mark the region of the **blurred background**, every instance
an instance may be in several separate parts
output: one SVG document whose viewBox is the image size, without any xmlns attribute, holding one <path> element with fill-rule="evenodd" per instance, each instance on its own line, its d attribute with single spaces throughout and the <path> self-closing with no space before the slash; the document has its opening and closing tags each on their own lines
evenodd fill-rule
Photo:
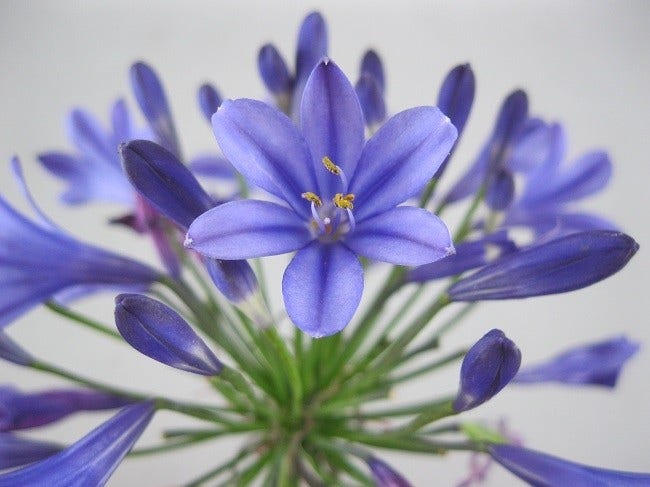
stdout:
<svg viewBox="0 0 650 487">
<path fill-rule="evenodd" d="M 647 373 L 650 368 L 649 242 L 650 114 L 650 3 L 644 1 L 442 2 L 424 0 L 386 1 L 271 2 L 261 1 L 41 1 L 3 0 L 0 4 L 0 162 L 19 154 L 31 189 L 46 212 L 75 236 L 152 262 L 156 259 L 148 243 L 104 223 L 123 209 L 106 206 L 65 209 L 57 199 L 62 186 L 37 164 L 35 154 L 48 150 L 70 150 L 63 123 L 71 107 L 85 107 L 106 123 L 111 103 L 122 95 L 136 111 L 128 83 L 128 67 L 136 60 L 145 60 L 157 70 L 167 90 L 185 156 L 214 150 L 217 145 L 195 102 L 196 88 L 206 80 L 215 83 L 225 97 L 266 97 L 256 66 L 257 49 L 271 40 L 292 63 L 298 27 L 308 11 L 320 10 L 328 22 L 331 56 L 354 81 L 363 51 L 375 48 L 386 63 L 388 108 L 392 114 L 410 106 L 434 104 L 441 81 L 455 64 L 470 62 L 477 78 L 477 96 L 463 139 L 442 183 L 448 185 L 465 170 L 488 135 L 502 99 L 516 87 L 527 90 L 533 115 L 563 122 L 568 132 L 570 158 L 595 148 L 607 148 L 616 166 L 609 188 L 584 206 L 612 220 L 639 242 L 642 248 L 626 269 L 603 283 L 570 294 L 521 301 L 486 303 L 448 337 L 449 346 L 473 343 L 492 327 L 502 328 L 522 349 L 524 364 L 544 359 L 570 346 L 622 334 L 643 344 L 641 351 L 627 366 L 615 391 L 555 386 L 509 387 L 484 406 L 466 416 L 496 423 L 502 418 L 530 447 L 582 463 L 623 470 L 649 471 L 650 401 Z M 46 310 L 38 308 L 8 327 L 10 335 L 35 355 L 92 377 L 131 388 L 208 402 L 212 397 L 208 383 L 157 364 L 131 349 L 67 323 Z M 223 440 L 180 452 L 128 461 L 117 470 L 108 485 L 174 486 L 188 481 L 234 453 L 237 441 Z M 467 475 L 468 455 L 453 454 L 443 458 L 378 452 L 416 486 L 453 486 Z M 395 401 L 455 392 L 459 369 L 453 366 L 443 374 L 422 378 L 416 387 L 396 389 Z M 105 415 L 87 414 L 39 430 L 37 437 L 72 442 L 97 425 Z M 24 391 L 59 386 L 63 382 L 2 363 L 0 367 L 0 383 L 17 383 Z M 184 418 L 163 412 L 156 417 L 139 444 L 154 444 L 162 428 L 190 424 Z M 102 295 L 80 303 L 78 308 L 111 323 L 112 295 Z M 8 164 L 0 164 L 0 193 L 21 209 L 26 208 L 10 175 Z M 495 466 L 486 486 L 520 485 L 518 480 Z M 270 288 L 278 289 L 285 258 L 269 259 Z M 367 274 L 367 288 L 373 287 L 375 275 Z"/>
</svg>

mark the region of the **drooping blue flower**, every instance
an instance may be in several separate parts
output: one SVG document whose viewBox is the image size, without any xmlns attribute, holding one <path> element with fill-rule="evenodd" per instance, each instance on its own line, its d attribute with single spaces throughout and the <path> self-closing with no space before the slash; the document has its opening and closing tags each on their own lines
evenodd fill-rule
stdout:
<svg viewBox="0 0 650 487">
<path fill-rule="evenodd" d="M 554 382 L 568 384 L 595 385 L 613 388 L 616 384 L 621 371 L 626 362 L 639 350 L 639 344 L 630 341 L 622 336 L 570 349 L 544 363 L 526 367 L 519 371 L 513 382 L 518 383 L 537 383 Z"/>
<path fill-rule="evenodd" d="M 170 152 L 153 142 L 142 140 L 135 140 L 121 146 L 120 151 L 125 172 L 134 188 L 161 213 L 174 222 L 185 232 L 194 219 L 214 206 L 214 201 L 203 189 L 192 173 Z M 206 266 L 210 276 L 217 287 L 231 302 L 244 303 L 258 291 L 258 282 L 249 264 L 244 260 L 236 260 L 228 261 L 212 259 L 206 259 Z"/>
<path fill-rule="evenodd" d="M 134 138 L 141 138 L 146 136 L 145 132 L 136 128 L 123 100 L 117 100 L 112 108 L 112 130 L 105 130 L 92 114 L 82 109 L 75 109 L 69 115 L 67 121 L 68 136 L 79 153 L 73 154 L 56 151 L 40 153 L 37 158 L 45 168 L 55 176 L 66 181 L 68 185 L 60 198 L 67 204 L 79 204 L 100 201 L 116 202 L 132 207 L 135 203 L 135 195 L 121 169 L 117 148 L 119 144 Z"/>
<path fill-rule="evenodd" d="M 145 355 L 157 361 L 178 369 L 201 375 L 212 376 L 218 375 L 222 371 L 223 366 L 213 353 L 187 322 L 175 311 L 166 305 L 144 295 L 130 294 L 121 294 L 116 297 L 115 318 L 116 324 L 120 333 L 129 344 Z"/>
<path fill-rule="evenodd" d="M 549 127 L 547 141 L 549 155 L 541 165 L 530 170 L 525 176 L 525 185 L 521 194 L 507 211 L 503 222 L 504 226 L 522 225 L 530 227 L 540 236 L 552 231 L 557 235 L 597 229 L 616 229 L 615 225 L 601 217 L 577 210 L 575 203 L 602 190 L 607 185 L 612 173 L 612 164 L 606 152 L 597 150 L 589 152 L 570 163 L 566 163 L 566 135 L 562 125 L 554 124 Z"/>
<path fill-rule="evenodd" d="M 123 408 L 120 412 L 69 447 L 39 462 L 0 475 L 0 487 L 47 485 L 49 487 L 68 487 L 72 486 L 85 487 L 99 487 L 105 485 L 109 477 L 143 432 L 154 414 L 153 402 L 143 402 Z"/>
<path fill-rule="evenodd" d="M 520 447 L 506 444 L 489 446 L 489 453 L 501 465 L 529 484 L 536 487 L 555 487 L 560 486 L 583 487 L 647 487 L 650 483 L 650 473 L 637 473 L 609 470 L 582 465 L 558 458 L 550 455 Z"/>
<path fill-rule="evenodd" d="M 92 390 L 71 389 L 51 390 L 32 393 L 23 393 L 12 387 L 6 386 L 0 388 L 0 431 L 4 432 L 35 427 L 51 423 L 77 412 L 113 409 L 124 406 L 132 401 L 106 393 Z"/>
<path fill-rule="evenodd" d="M 27 219 L 0 197 L 0 287 L 0 327 L 4 326 L 33 307 L 52 298 L 58 293 L 82 287 L 86 289 L 119 288 L 145 288 L 158 278 L 159 273 L 147 266 L 138 262 L 81 242 L 66 234 L 62 230 L 45 223 L 39 225 Z"/>
<path fill-rule="evenodd" d="M 301 25 L 298 36 L 296 54 L 295 71 L 292 76 L 286 63 L 275 46 L 266 43 L 260 50 L 258 56 L 258 68 L 263 81 L 270 93 L 274 95 L 278 108 L 286 114 L 297 119 L 303 92 L 307 81 L 313 69 L 323 57 L 327 55 L 327 28 L 324 20 L 320 13 L 312 12 L 306 16 Z"/>
<path fill-rule="evenodd" d="M 44 459 L 60 451 L 62 447 L 52 443 L 39 441 L 21 437 L 10 433 L 0 433 L 0 470 L 21 466 Z"/>
<path fill-rule="evenodd" d="M 476 407 L 490 399 L 505 387 L 512 379 L 518 371 L 521 361 L 521 353 L 517 347 L 501 330 L 493 329 L 473 345 L 464 357 L 461 367 L 460 380 L 460 386 L 456 397 L 453 402 L 453 409 L 457 412 L 462 412 Z"/>
<path fill-rule="evenodd" d="M 606 278 L 622 269 L 638 250 L 638 244 L 630 237 L 622 233 L 604 230 L 576 233 L 534 246 L 506 255 L 453 285 L 448 292 L 453 301 L 472 301 L 506 299 L 515 299 L 566 292 L 588 286 Z"/>
<path fill-rule="evenodd" d="M 388 464 L 374 456 L 372 456 L 365 460 L 370 469 L 376 486 L 379 487 L 411 487 L 411 484 L 401 475 L 391 468 Z"/>
<path fill-rule="evenodd" d="M 284 273 L 283 294 L 287 312 L 295 324 L 310 335 L 317 337 L 337 333 L 350 321 L 359 303 L 363 288 L 363 270 L 356 255 L 400 265 L 418 265 L 434 261 L 454 252 L 448 230 L 442 221 L 423 209 L 395 206 L 416 195 L 429 180 L 449 151 L 456 137 L 456 130 L 436 107 L 419 107 L 399 113 L 386 122 L 366 144 L 364 137 L 363 115 L 353 87 L 339 68 L 326 58 L 315 68 L 306 86 L 301 107 L 301 131 L 282 113 L 260 102 L 245 99 L 224 102 L 213 118 L 215 135 L 225 155 L 247 180 L 284 201 L 286 205 L 254 200 L 233 201 L 212 209 L 195 220 L 187 233 L 186 246 L 216 259 L 243 259 L 298 251 Z"/>
</svg>

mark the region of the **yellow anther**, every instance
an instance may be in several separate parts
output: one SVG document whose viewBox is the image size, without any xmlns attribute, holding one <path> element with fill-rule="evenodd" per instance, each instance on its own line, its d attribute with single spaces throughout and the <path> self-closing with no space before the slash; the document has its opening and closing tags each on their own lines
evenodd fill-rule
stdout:
<svg viewBox="0 0 650 487">
<path fill-rule="evenodd" d="M 333 163 L 331 159 L 326 156 L 322 158 L 322 162 L 326 169 L 335 175 L 340 175 L 341 171 L 340 167 Z"/>
<path fill-rule="evenodd" d="M 355 195 L 351 193 L 344 195 L 341 193 L 336 193 L 333 199 L 334 204 L 338 207 L 344 209 L 350 209 L 350 210 L 354 208 L 353 202 L 355 198 Z"/>
<path fill-rule="evenodd" d="M 303 198 L 313 203 L 318 207 L 322 205 L 322 201 L 319 196 L 312 192 L 305 192 L 301 194 L 302 198 Z"/>
</svg>

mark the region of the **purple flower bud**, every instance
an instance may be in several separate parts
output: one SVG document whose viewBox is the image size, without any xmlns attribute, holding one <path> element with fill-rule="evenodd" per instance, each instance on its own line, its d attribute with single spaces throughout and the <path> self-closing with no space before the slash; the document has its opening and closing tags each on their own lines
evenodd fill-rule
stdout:
<svg viewBox="0 0 650 487">
<path fill-rule="evenodd" d="M 489 446 L 489 453 L 497 462 L 523 480 L 531 485 L 539 487 L 572 486 L 606 486 L 629 487 L 647 487 L 650 483 L 650 474 L 644 473 L 635 473 L 602 469 L 583 465 L 571 462 L 539 452 L 516 446 L 505 444 Z"/>
<path fill-rule="evenodd" d="M 63 449 L 59 446 L 51 443 L 42 442 L 20 437 L 9 433 L 0 433 L 0 470 L 21 466 L 49 457 Z"/>
<path fill-rule="evenodd" d="M 205 261 L 206 268 L 212 280 L 217 287 L 228 300 L 234 303 L 240 303 L 245 301 L 258 291 L 259 286 L 257 279 L 250 265 L 244 260 L 220 260 L 207 258 Z"/>
<path fill-rule="evenodd" d="M 372 77 L 377 84 L 379 91 L 382 95 L 385 91 L 385 78 L 384 71 L 381 59 L 376 52 L 372 50 L 369 50 L 364 53 L 361 63 L 360 70 L 361 75 L 368 75 Z"/>
<path fill-rule="evenodd" d="M 197 95 L 199 106 L 204 116 L 210 124 L 212 115 L 217 111 L 222 102 L 222 98 L 216 88 L 211 85 L 206 83 L 199 88 Z"/>
<path fill-rule="evenodd" d="M 411 484 L 402 476 L 392 469 L 389 465 L 375 457 L 369 457 L 366 461 L 372 473 L 373 478 L 377 487 L 411 487 Z"/>
<path fill-rule="evenodd" d="M 459 391 L 453 403 L 453 409 L 457 412 L 462 412 L 474 408 L 487 401 L 495 395 L 509 383 L 518 371 L 521 361 L 521 353 L 517 347 L 501 330 L 493 329 L 472 346 L 464 358 L 461 367 Z"/>
<path fill-rule="evenodd" d="M 521 298 L 566 292 L 588 286 L 606 278 L 623 268 L 638 249 L 638 244 L 630 237 L 622 233 L 610 231 L 590 231 L 570 235 L 517 252 L 506 256 L 453 285 L 449 290 L 449 295 L 453 301 L 471 301 Z"/>
<path fill-rule="evenodd" d="M 132 401 L 102 392 L 91 390 L 53 390 L 34 393 L 23 393 L 11 387 L 0 387 L 0 431 L 4 432 L 35 427 L 54 422 L 76 412 L 112 409 L 124 406 Z"/>
<path fill-rule="evenodd" d="M 153 402 L 143 402 L 126 407 L 113 417 L 95 429 L 83 438 L 64 450 L 34 464 L 0 475 L 0 487 L 36 485 L 45 485 L 49 487 L 86 486 L 103 486 L 147 426 L 154 412 Z"/>
<path fill-rule="evenodd" d="M 180 158 L 180 150 L 173 120 L 165 93 L 159 78 L 153 69 L 143 62 L 136 62 L 130 69 L 131 86 L 135 97 L 141 109 L 151 128 L 162 145 Z"/>
<path fill-rule="evenodd" d="M 299 87 L 304 85 L 312 71 L 320 61 L 322 57 L 327 55 L 327 47 L 328 41 L 326 24 L 321 14 L 317 12 L 312 12 L 306 16 L 301 25 L 298 36 L 296 55 L 296 81 L 295 85 Z"/>
<path fill-rule="evenodd" d="M 595 343 L 572 348 L 544 363 L 527 367 L 519 371 L 513 382 L 518 383 L 535 383 L 554 382 L 570 384 L 598 385 L 612 388 L 615 386 L 623 366 L 639 350 L 639 344 L 630 341 L 623 336 Z"/>
<path fill-rule="evenodd" d="M 371 127 L 382 122 L 386 117 L 386 109 L 384 99 L 378 83 L 374 78 L 367 74 L 362 74 L 355 86 L 355 90 L 364 115 L 366 125 Z"/>
<path fill-rule="evenodd" d="M 473 102 L 475 91 L 475 78 L 472 70 L 469 64 L 463 64 L 455 67 L 450 71 L 443 82 L 438 96 L 437 105 L 444 114 L 450 118 L 452 123 L 456 128 L 460 136 L 462 132 L 470 113 Z"/>
<path fill-rule="evenodd" d="M 33 362 L 33 358 L 10 338 L 4 331 L 0 330 L 0 358 L 18 365 L 28 366 Z"/>
<path fill-rule="evenodd" d="M 126 341 L 137 350 L 155 360 L 175 368 L 201 375 L 212 376 L 218 375 L 221 371 L 223 366 L 213 353 L 185 320 L 178 313 L 162 303 L 143 295 L 129 294 L 121 294 L 116 297 L 115 317 L 117 328 Z"/>
<path fill-rule="evenodd" d="M 286 64 L 284 60 L 276 48 L 271 44 L 266 44 L 260 50 L 258 54 L 258 68 L 263 81 L 267 89 L 274 95 L 289 93 L 292 88 L 293 81 Z"/>
<path fill-rule="evenodd" d="M 196 179 L 185 165 L 181 163 L 175 155 L 163 147 L 153 142 L 145 140 L 135 140 L 120 146 L 120 152 L 123 162 L 123 166 L 129 180 L 139 193 L 155 206 L 157 210 L 183 228 L 187 229 L 194 219 L 212 207 L 213 203 L 212 199 L 202 188 Z"/>
<path fill-rule="evenodd" d="M 515 191 L 515 186 L 512 173 L 506 169 L 498 170 L 488 185 L 486 196 L 486 203 L 493 211 L 503 211 L 510 205 L 513 199 Z"/>
</svg>

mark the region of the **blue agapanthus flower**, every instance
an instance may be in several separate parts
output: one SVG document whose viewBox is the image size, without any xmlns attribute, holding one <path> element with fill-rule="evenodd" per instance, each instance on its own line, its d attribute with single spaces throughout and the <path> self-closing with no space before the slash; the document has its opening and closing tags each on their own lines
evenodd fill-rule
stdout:
<svg viewBox="0 0 650 487">
<path fill-rule="evenodd" d="M 186 245 L 210 257 L 218 259 L 244 259 L 298 251 L 285 271 L 283 282 L 284 301 L 289 316 L 298 327 L 315 337 L 335 334 L 347 325 L 359 304 L 363 288 L 363 271 L 358 256 L 400 265 L 419 265 L 437 260 L 453 252 L 449 231 L 440 219 L 423 209 L 396 206 L 417 194 L 430 179 L 451 149 L 456 137 L 456 129 L 436 107 L 418 107 L 399 113 L 386 122 L 366 144 L 364 137 L 364 118 L 355 90 L 337 65 L 325 58 L 314 70 L 306 85 L 302 101 L 300 130 L 281 112 L 261 102 L 246 99 L 224 102 L 213 118 L 215 135 L 225 155 L 249 182 L 285 201 L 285 205 L 264 201 L 250 200 L 229 202 L 206 212 L 194 221 L 188 231 Z"/>
</svg>

